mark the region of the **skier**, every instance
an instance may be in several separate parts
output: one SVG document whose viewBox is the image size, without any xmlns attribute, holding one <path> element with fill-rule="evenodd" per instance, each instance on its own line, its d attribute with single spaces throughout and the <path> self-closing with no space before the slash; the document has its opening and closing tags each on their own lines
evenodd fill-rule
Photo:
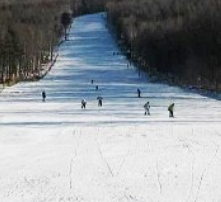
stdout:
<svg viewBox="0 0 221 202">
<path fill-rule="evenodd" d="M 149 116 L 150 114 L 150 110 L 149 112 L 150 108 L 150 105 L 148 100 L 147 104 L 146 102 L 144 106 L 145 111 L 144 115 L 148 114 Z"/>
<path fill-rule="evenodd" d="M 98 102 L 98 106 L 101 107 L 102 107 L 102 102 L 103 98 L 99 96 L 100 97 L 97 97 Z"/>
<path fill-rule="evenodd" d="M 86 100 L 84 99 L 82 99 L 81 104 L 81 108 L 84 109 L 86 108 Z"/>
<path fill-rule="evenodd" d="M 95 90 L 98 90 L 98 86 L 94 87 L 97 89 Z"/>
<path fill-rule="evenodd" d="M 176 104 L 173 103 L 169 105 L 168 109 L 169 113 L 169 117 L 174 117 L 173 113 L 174 109 L 174 105 Z"/>
<path fill-rule="evenodd" d="M 95 83 L 94 82 L 93 78 L 91 81 L 91 84 Z"/>
<path fill-rule="evenodd" d="M 42 102 L 45 102 L 46 98 L 46 92 L 44 91 L 42 91 Z"/>
<path fill-rule="evenodd" d="M 138 98 L 142 97 L 141 96 L 141 92 L 139 88 L 138 87 L 137 92 Z"/>
</svg>

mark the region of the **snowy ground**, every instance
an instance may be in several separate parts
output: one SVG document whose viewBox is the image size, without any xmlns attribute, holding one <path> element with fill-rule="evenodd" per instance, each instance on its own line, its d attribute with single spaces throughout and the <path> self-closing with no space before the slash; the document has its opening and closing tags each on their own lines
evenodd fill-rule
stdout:
<svg viewBox="0 0 221 202">
<path fill-rule="evenodd" d="M 0 202 L 66 202 L 70 201 L 89 202 L 128 202 L 132 201 L 149 202 L 221 202 L 221 125 L 221 102 L 195 94 L 186 92 L 178 88 L 160 84 L 153 84 L 148 82 L 148 78 L 143 73 L 140 78 L 137 71 L 132 67 L 127 68 L 127 62 L 124 56 L 118 55 L 113 55 L 113 51 L 117 51 L 116 45 L 105 27 L 105 23 L 101 14 L 80 17 L 75 20 L 71 30 L 69 40 L 60 47 L 58 60 L 50 73 L 42 81 L 31 83 L 21 83 L 3 91 L 0 96 Z M 175 119 L 168 117 L 167 107 L 170 102 L 175 102 Z M 144 116 L 143 104 L 149 99 L 151 106 L 151 116 Z M 101 109 L 97 107 L 97 96 L 104 96 L 104 105 Z M 80 109 L 80 102 L 83 97 L 88 101 L 87 110 Z M 47 102 L 41 103 L 41 90 L 47 91 Z M 142 98 L 136 98 L 136 88 L 141 88 Z M 90 83 L 91 79 L 95 79 L 95 84 Z M 95 85 L 99 86 L 99 91 L 95 90 Z"/>
</svg>

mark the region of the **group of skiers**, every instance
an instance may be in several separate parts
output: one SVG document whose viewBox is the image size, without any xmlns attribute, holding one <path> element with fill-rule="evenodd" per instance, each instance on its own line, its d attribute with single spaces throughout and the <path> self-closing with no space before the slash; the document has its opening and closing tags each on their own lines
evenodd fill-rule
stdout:
<svg viewBox="0 0 221 202">
<path fill-rule="evenodd" d="M 94 80 L 92 78 L 91 83 L 92 84 L 94 84 Z M 96 84 L 95 89 L 98 90 L 98 85 L 97 86 Z"/>
<path fill-rule="evenodd" d="M 144 107 L 145 110 L 144 115 L 150 115 L 150 105 L 149 101 L 145 103 L 143 107 Z M 169 117 L 174 117 L 174 108 L 175 104 L 173 103 L 169 105 L 168 109 L 169 113 Z M 97 97 L 98 103 L 98 107 L 102 107 L 103 103 L 103 98 L 100 96 Z M 87 103 L 85 99 L 82 99 L 81 102 L 81 107 L 82 109 L 86 109 L 86 105 Z M 46 100 L 46 92 L 44 91 L 42 91 L 42 102 L 45 102 Z M 141 91 L 138 87 L 137 91 L 137 95 L 139 99 L 141 96 Z M 94 84 L 94 80 L 91 80 L 91 84 Z M 98 86 L 96 85 L 95 89 L 98 90 Z"/>
<path fill-rule="evenodd" d="M 103 103 L 103 98 L 100 96 L 97 97 L 98 103 L 98 107 L 102 107 Z M 86 105 L 87 103 L 85 99 L 82 99 L 81 102 L 81 107 L 82 109 L 86 109 Z M 91 82 L 92 86 L 94 84 L 94 80 L 92 78 Z M 96 84 L 95 89 L 98 90 L 98 85 L 97 86 Z"/>
<path fill-rule="evenodd" d="M 150 115 L 150 105 L 149 101 L 145 103 L 143 107 L 144 107 L 145 110 L 144 115 Z M 169 105 L 168 108 L 169 113 L 169 117 L 174 117 L 174 108 L 175 104 L 173 103 Z M 140 98 L 141 96 L 141 91 L 138 87 L 137 92 L 137 97 Z"/>
<path fill-rule="evenodd" d="M 98 97 L 97 98 L 98 102 L 98 106 L 101 107 L 102 107 L 103 103 L 102 100 L 104 99 L 100 96 Z M 87 103 L 85 99 L 82 99 L 81 102 L 81 107 L 82 109 L 86 109 L 86 105 Z"/>
<path fill-rule="evenodd" d="M 145 110 L 144 115 L 150 115 L 150 105 L 149 101 L 145 103 L 143 107 L 144 107 Z M 168 108 L 169 113 L 169 117 L 174 117 L 174 113 L 172 112 L 174 112 L 174 108 L 175 104 L 173 103 L 169 105 Z"/>
</svg>

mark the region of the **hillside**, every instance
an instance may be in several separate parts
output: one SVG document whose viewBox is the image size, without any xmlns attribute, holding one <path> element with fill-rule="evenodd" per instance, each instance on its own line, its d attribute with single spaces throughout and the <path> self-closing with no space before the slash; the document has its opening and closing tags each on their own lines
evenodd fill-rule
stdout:
<svg viewBox="0 0 221 202">
<path fill-rule="evenodd" d="M 166 77 L 172 83 L 184 85 L 193 85 L 202 88 L 217 90 L 221 90 L 221 61 L 220 57 L 221 45 L 221 16 L 220 12 L 221 8 L 221 2 L 218 0 L 147 0 L 129 1 L 125 0 L 117 1 L 110 1 L 107 5 L 108 19 L 109 25 L 113 27 L 119 43 L 122 48 L 126 47 L 125 51 L 129 51 L 128 57 L 150 74 L 163 74 L 162 79 Z"/>
<path fill-rule="evenodd" d="M 0 84 L 12 85 L 13 84 L 20 81 L 30 80 L 34 80 L 37 78 L 41 78 L 41 72 L 43 64 L 51 62 L 54 59 L 55 55 L 54 49 L 59 42 L 64 32 L 64 28 L 61 23 L 61 17 L 62 13 L 70 11 L 70 1 L 64 0 L 44 0 L 46 1 L 34 0 L 30 1 L 24 0 L 18 1 L 1 1 L 0 4 Z"/>
<path fill-rule="evenodd" d="M 0 201 L 5 202 L 58 202 L 80 201 L 85 202 L 121 202 L 136 201 L 141 202 L 154 201 L 166 202 L 177 201 L 184 201 L 195 202 L 220 200 L 221 178 L 220 171 L 221 167 L 220 152 L 221 137 L 220 133 L 221 111 L 221 105 L 219 101 L 188 92 L 176 87 L 172 87 L 167 85 L 150 83 L 148 78 L 144 72 L 138 72 L 134 66 L 126 66 L 130 62 L 121 54 L 112 54 L 120 51 L 105 25 L 104 13 L 79 17 L 74 20 L 69 36 L 69 40 L 63 43 L 58 50 L 59 56 L 55 65 L 46 77 L 40 81 L 28 83 L 21 83 L 5 89 L 0 96 Z M 171 102 L 175 102 L 175 118 L 169 118 L 167 108 Z M 150 100 L 150 116 L 144 116 L 143 104 Z M 97 107 L 97 96 L 103 96 L 103 107 Z M 87 101 L 87 109 L 81 109 L 81 101 L 84 97 Z M 41 93 L 44 89 L 47 95 L 46 102 L 42 102 Z M 136 89 L 141 88 L 141 98 L 137 98 Z"/>
</svg>

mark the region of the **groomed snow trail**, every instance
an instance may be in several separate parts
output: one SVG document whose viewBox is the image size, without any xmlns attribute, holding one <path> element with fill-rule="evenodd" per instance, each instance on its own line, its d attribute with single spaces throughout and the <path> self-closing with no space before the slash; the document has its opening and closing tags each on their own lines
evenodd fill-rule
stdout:
<svg viewBox="0 0 221 202">
<path fill-rule="evenodd" d="M 160 84 L 151 84 L 143 72 L 140 77 L 135 67 L 127 67 L 127 62 L 123 55 L 112 55 L 119 50 L 105 26 L 104 13 L 84 16 L 75 19 L 70 32 L 69 39 L 60 47 L 58 61 L 45 79 L 38 82 L 28 83 L 21 83 L 5 90 L 0 95 L 0 202 L 67 202 L 71 201 L 88 202 L 174 202 L 202 202 L 206 201 L 221 202 L 221 153 L 220 149 L 221 141 L 221 102 L 195 94 L 186 92 L 178 88 Z M 171 102 L 175 103 L 175 119 L 168 118 L 167 107 Z M 151 110 L 151 116 L 144 116 L 143 104 L 150 100 Z M 98 108 L 96 98 L 101 95 L 104 99 L 103 108 Z M 87 101 L 87 109 L 82 110 L 79 103 L 84 97 Z M 45 104 L 41 100 L 41 93 L 44 89 L 48 95 Z M 141 88 L 142 98 L 136 98 L 136 88 Z M 93 78 L 95 84 L 90 84 Z M 94 89 L 97 84 L 99 89 Z"/>
</svg>

